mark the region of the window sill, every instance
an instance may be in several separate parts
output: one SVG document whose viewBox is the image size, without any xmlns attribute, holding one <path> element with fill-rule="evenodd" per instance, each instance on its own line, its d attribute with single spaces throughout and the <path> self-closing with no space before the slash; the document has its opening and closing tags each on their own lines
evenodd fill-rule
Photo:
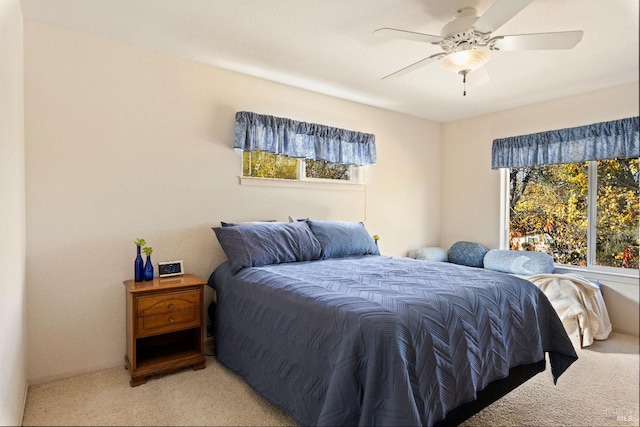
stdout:
<svg viewBox="0 0 640 427">
<path fill-rule="evenodd" d="M 558 264 L 555 264 L 555 268 L 554 272 L 559 273 L 574 273 L 579 274 L 589 279 L 615 282 L 619 283 L 639 285 L 638 279 L 640 278 L 640 270 L 635 270 L 629 269 L 629 272 L 623 272 L 611 271 L 603 269 L 597 269 Z"/>
<path fill-rule="evenodd" d="M 260 178 L 239 176 L 240 185 L 258 186 L 311 189 L 330 190 L 363 191 L 365 190 L 365 185 L 360 183 L 340 181 L 330 182 L 326 180 L 296 180 L 265 178 Z"/>
</svg>

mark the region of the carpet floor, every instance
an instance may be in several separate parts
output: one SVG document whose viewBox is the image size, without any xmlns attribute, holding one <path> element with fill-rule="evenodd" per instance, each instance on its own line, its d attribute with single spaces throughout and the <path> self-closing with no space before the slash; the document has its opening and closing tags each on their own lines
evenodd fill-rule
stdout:
<svg viewBox="0 0 640 427">
<path fill-rule="evenodd" d="M 128 373 L 122 366 L 29 387 L 22 425 L 134 425 L 287 426 L 296 424 L 289 416 L 260 397 L 239 377 L 222 366 L 212 357 L 207 357 L 207 369 L 196 371 L 189 369 L 151 378 L 143 385 L 131 388 Z M 608 340 L 595 342 L 592 346 L 578 350 L 579 359 L 554 385 L 549 368 L 465 422 L 464 426 L 484 425 L 491 426 L 523 425 L 536 426 L 608 426 L 612 425 L 639 426 L 639 337 L 613 333 Z"/>
</svg>

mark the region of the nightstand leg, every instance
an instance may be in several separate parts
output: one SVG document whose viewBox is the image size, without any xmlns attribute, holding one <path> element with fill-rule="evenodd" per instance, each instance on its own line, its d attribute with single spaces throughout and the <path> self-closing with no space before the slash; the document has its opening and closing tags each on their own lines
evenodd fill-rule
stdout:
<svg viewBox="0 0 640 427">
<path fill-rule="evenodd" d="M 146 377 L 142 376 L 135 376 L 137 377 L 132 377 L 130 381 L 130 386 L 133 387 L 147 383 L 146 382 Z"/>
</svg>

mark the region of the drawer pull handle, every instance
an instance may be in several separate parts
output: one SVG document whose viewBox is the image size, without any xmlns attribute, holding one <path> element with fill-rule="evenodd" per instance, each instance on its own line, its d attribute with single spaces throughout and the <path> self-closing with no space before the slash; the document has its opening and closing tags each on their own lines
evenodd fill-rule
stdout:
<svg viewBox="0 0 640 427">
<path fill-rule="evenodd" d="M 174 319 L 170 317 L 169 319 L 169 323 L 173 323 L 174 321 Z"/>
<path fill-rule="evenodd" d="M 173 309 L 174 308 L 174 304 L 170 303 L 168 306 L 169 309 Z"/>
</svg>

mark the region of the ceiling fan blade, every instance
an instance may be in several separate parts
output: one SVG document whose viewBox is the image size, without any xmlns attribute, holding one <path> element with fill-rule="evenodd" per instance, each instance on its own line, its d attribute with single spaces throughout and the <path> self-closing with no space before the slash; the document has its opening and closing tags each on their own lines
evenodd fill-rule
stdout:
<svg viewBox="0 0 640 427">
<path fill-rule="evenodd" d="M 396 78 L 418 69 L 442 58 L 447 55 L 444 53 L 438 53 L 418 61 L 395 72 L 381 78 L 381 80 L 390 79 Z"/>
<path fill-rule="evenodd" d="M 583 31 L 580 30 L 576 31 L 571 31 L 547 33 L 538 33 L 518 35 L 513 35 L 499 36 L 489 40 L 488 45 L 491 50 L 502 50 L 506 51 L 523 50 L 540 50 L 563 49 L 570 49 L 576 46 L 581 40 L 583 35 Z"/>
<path fill-rule="evenodd" d="M 486 33 L 495 31 L 503 25 L 532 2 L 532 0 L 496 0 L 478 19 L 473 25 L 473 27 L 477 32 Z"/>
<path fill-rule="evenodd" d="M 486 66 L 482 66 L 468 73 L 466 77 L 467 84 L 471 87 L 475 87 L 483 85 L 490 81 L 489 76 L 485 67 Z"/>
<path fill-rule="evenodd" d="M 384 27 L 385 28 L 380 28 L 373 31 L 373 34 L 381 35 L 392 38 L 398 38 L 415 41 L 430 43 L 438 42 L 442 41 L 442 37 L 439 36 L 415 32 L 392 28 Z"/>
</svg>

